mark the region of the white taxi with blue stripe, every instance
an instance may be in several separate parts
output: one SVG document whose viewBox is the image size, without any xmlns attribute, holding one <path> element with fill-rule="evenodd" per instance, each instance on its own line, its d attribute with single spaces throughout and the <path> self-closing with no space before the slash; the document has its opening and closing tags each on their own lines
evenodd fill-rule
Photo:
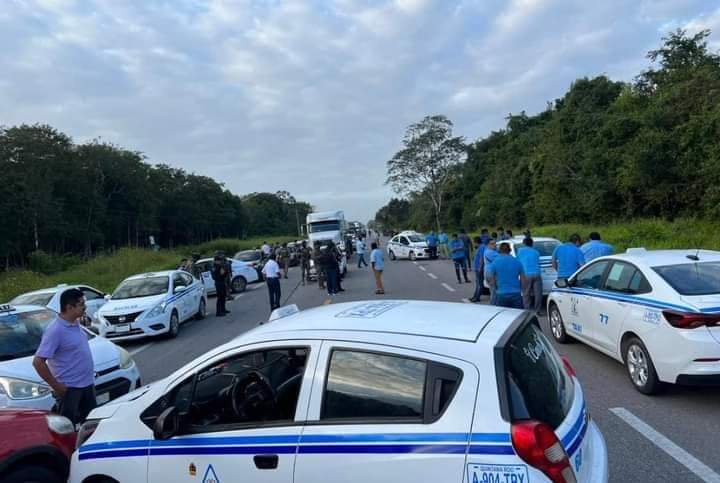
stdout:
<svg viewBox="0 0 720 483">
<path fill-rule="evenodd" d="M 129 277 L 120 283 L 106 304 L 97 311 L 92 326 L 98 328 L 101 335 L 112 340 L 127 340 L 159 335 L 177 336 L 181 323 L 194 317 L 200 319 L 205 317 L 206 313 L 207 298 L 202 283 L 187 272 L 179 270 L 164 271 L 140 274 Z"/>
<path fill-rule="evenodd" d="M 720 384 L 720 252 L 704 250 L 663 250 L 649 251 L 638 247 L 621 254 L 599 258 L 586 265 L 566 281 L 560 279 L 548 299 L 549 320 L 553 335 L 558 342 L 566 342 L 568 338 L 577 339 L 624 363 L 633 384 L 641 393 L 652 394 L 661 389 L 663 383 L 690 384 Z"/>
<path fill-rule="evenodd" d="M 328 305 L 300 312 L 279 308 L 269 322 L 196 359 L 168 377 L 92 412 L 80 431 L 71 466 L 70 482 L 175 482 L 228 481 L 316 483 L 321 482 L 375 483 L 458 482 L 607 482 L 607 452 L 603 437 L 589 416 L 581 387 L 568 362 L 560 358 L 542 333 L 533 314 L 513 309 L 441 302 L 387 300 Z"/>
<path fill-rule="evenodd" d="M 555 249 L 562 244 L 558 239 L 547 237 L 533 237 L 533 247 L 539 252 L 540 258 L 540 264 L 542 283 L 543 288 L 542 292 L 544 296 L 549 294 L 553 290 L 554 283 L 557 278 L 557 272 L 552 266 L 552 255 Z M 497 242 L 498 247 L 503 244 L 509 245 L 511 249 L 510 254 L 517 257 L 517 251 L 523 247 L 523 236 L 518 236 L 508 240 L 501 240 Z"/>
</svg>

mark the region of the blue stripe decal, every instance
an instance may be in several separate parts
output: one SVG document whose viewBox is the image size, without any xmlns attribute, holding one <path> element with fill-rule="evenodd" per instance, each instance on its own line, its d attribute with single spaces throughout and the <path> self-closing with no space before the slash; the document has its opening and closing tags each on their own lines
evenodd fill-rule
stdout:
<svg viewBox="0 0 720 483">
<path fill-rule="evenodd" d="M 465 444 L 450 445 L 438 445 L 386 444 L 373 444 L 369 445 L 317 445 L 299 446 L 299 454 L 416 454 L 465 454 L 467 447 Z"/>
<path fill-rule="evenodd" d="M 471 436 L 471 442 L 484 442 L 505 443 L 509 443 L 511 440 L 511 436 L 507 433 L 473 433 Z"/>
<path fill-rule="evenodd" d="M 582 443 L 588 427 L 587 421 L 583 421 L 585 422 L 579 435 L 574 442 L 570 447 L 566 449 L 567 456 L 572 456 Z"/>
<path fill-rule="evenodd" d="M 78 455 L 79 460 L 95 459 L 108 458 L 125 457 L 144 456 L 148 455 L 148 449 L 135 449 L 133 450 L 110 451 L 106 452 L 90 452 L 82 453 Z"/>
<path fill-rule="evenodd" d="M 512 446 L 500 445 L 474 445 L 474 444 L 469 447 L 469 453 L 472 454 L 500 455 L 514 455 L 515 452 Z"/>
<path fill-rule="evenodd" d="M 552 292 L 556 292 L 565 293 L 585 295 L 597 298 L 602 298 L 611 300 L 627 302 L 659 309 L 672 309 L 690 312 L 698 312 L 698 310 L 687 306 L 683 306 L 634 296 L 612 294 L 605 292 L 591 290 L 577 289 L 565 289 L 553 288 Z M 713 309 L 704 309 L 707 310 L 715 310 Z"/>
<path fill-rule="evenodd" d="M 586 408 L 584 404 L 576 420 L 566 435 L 562 438 L 561 442 L 566 449 L 572 442 L 580 430 L 585 420 Z"/>
</svg>

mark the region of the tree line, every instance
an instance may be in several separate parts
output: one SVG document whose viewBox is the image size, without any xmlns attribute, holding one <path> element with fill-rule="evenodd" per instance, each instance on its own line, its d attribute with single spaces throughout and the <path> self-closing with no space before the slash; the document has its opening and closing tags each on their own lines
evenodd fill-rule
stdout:
<svg viewBox="0 0 720 483">
<path fill-rule="evenodd" d="M 437 123 L 444 125 L 447 131 L 431 145 L 416 132 L 418 124 L 409 126 L 402 150 L 388 162 L 388 181 L 404 199 L 395 199 L 376 213 L 376 222 L 394 227 L 413 226 L 425 229 L 438 227 L 434 217 L 440 218 L 443 228 L 476 228 L 483 225 L 527 226 L 540 224 L 578 222 L 605 222 L 643 217 L 657 217 L 671 220 L 676 217 L 698 217 L 716 219 L 720 216 L 720 56 L 708 49 L 707 40 L 710 32 L 706 30 L 693 35 L 679 29 L 663 38 L 661 47 L 646 55 L 652 64 L 631 82 L 618 82 L 603 76 L 577 79 L 564 96 L 548 104 L 545 110 L 535 115 L 521 113 L 508 116 L 505 128 L 470 143 L 463 142 L 466 159 L 459 159 L 457 152 L 446 150 L 459 142 L 452 135 L 452 123 L 443 116 L 428 116 L 420 124 L 426 123 L 425 133 L 437 132 Z M 410 173 L 420 168 L 440 182 L 443 200 L 441 210 L 437 211 L 437 184 L 426 183 L 417 187 L 417 176 L 410 181 Z M 407 169 L 406 183 L 398 180 L 399 168 Z M 448 163 L 428 163 L 434 156 L 443 158 Z"/>
<path fill-rule="evenodd" d="M 25 265 L 32 253 L 73 254 L 89 257 L 99 251 L 108 251 L 121 246 L 148 246 L 152 235 L 156 244 L 165 247 L 196 244 L 222 237 L 242 238 L 265 235 L 290 235 L 298 233 L 298 224 L 312 208 L 308 203 L 297 200 L 287 192 L 235 195 L 213 179 L 163 164 L 150 165 L 142 153 L 99 141 L 75 144 L 69 136 L 47 125 L 22 125 L 0 128 L 0 258 L 3 268 Z"/>
</svg>

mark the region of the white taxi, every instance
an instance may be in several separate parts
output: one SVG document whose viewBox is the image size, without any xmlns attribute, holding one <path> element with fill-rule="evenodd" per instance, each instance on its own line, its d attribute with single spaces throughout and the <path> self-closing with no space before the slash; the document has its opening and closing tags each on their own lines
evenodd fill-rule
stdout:
<svg viewBox="0 0 720 483">
<path fill-rule="evenodd" d="M 629 249 L 627 253 L 599 258 L 586 265 L 566 281 L 559 279 L 548 300 L 549 321 L 554 338 L 562 343 L 571 338 L 577 339 L 625 364 L 631 381 L 639 392 L 651 394 L 661 389 L 663 382 L 682 384 L 720 384 L 720 252 L 701 250 L 666 250 L 648 251 L 642 249 Z"/>
<path fill-rule="evenodd" d="M 93 325 L 99 328 L 101 335 L 112 340 L 127 340 L 166 334 L 170 337 L 176 337 L 181 323 L 192 318 L 203 319 L 206 314 L 207 297 L 201 282 L 185 271 L 177 270 L 146 273 L 132 276 L 121 282 L 105 305 L 97 311 Z"/>
<path fill-rule="evenodd" d="M 257 270 L 249 263 L 234 259 L 230 259 L 232 272 L 231 277 L 231 283 L 230 287 L 233 293 L 240 293 L 245 291 L 248 283 L 254 283 L 261 280 Z M 206 295 L 214 295 L 216 292 L 214 281 L 212 277 L 212 273 L 214 258 L 199 259 L 195 264 L 199 268 Z"/>
<path fill-rule="evenodd" d="M 555 249 L 562 244 L 558 239 L 546 237 L 533 237 L 533 247 L 540 253 L 540 264 L 543 290 L 542 291 L 543 295 L 548 295 L 553 289 L 555 280 L 557 279 L 557 272 L 552 266 L 552 255 Z M 506 244 L 510 246 L 512 255 L 516 256 L 518 250 L 524 247 L 523 241 L 524 237 L 520 236 L 507 240 L 497 241 L 498 249 L 500 245 Z"/>
<path fill-rule="evenodd" d="M 411 260 L 422 259 L 430 259 L 430 254 L 426 240 L 419 234 L 415 232 L 403 232 L 391 238 L 387 245 L 386 249 L 388 255 L 391 260 L 395 260 L 399 258 L 403 258 Z"/>
<path fill-rule="evenodd" d="M 70 482 L 196 482 L 205 481 L 396 483 L 435 482 L 606 482 L 608 477 L 607 451 L 602 435 L 589 416 L 583 391 L 568 362 L 562 360 L 542 333 L 533 314 L 517 310 L 443 302 L 389 300 L 328 305 L 300 312 L 279 308 L 269 322 L 204 355 L 169 376 L 125 398 L 93 411 L 78 433 L 78 445 L 71 462 Z"/>
</svg>

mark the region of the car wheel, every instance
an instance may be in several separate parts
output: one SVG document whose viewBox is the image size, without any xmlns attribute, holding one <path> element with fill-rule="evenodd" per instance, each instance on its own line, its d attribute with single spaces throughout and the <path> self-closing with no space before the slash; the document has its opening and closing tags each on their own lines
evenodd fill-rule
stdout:
<svg viewBox="0 0 720 483">
<path fill-rule="evenodd" d="M 623 352 L 625 364 L 627 369 L 629 378 L 637 390 L 642 393 L 647 395 L 656 394 L 661 388 L 661 382 L 659 380 L 650 356 L 645 346 L 639 338 L 631 337 L 625 344 Z"/>
<path fill-rule="evenodd" d="M 395 261 L 396 259 L 396 257 L 393 251 L 391 251 L 393 250 L 389 251 L 389 256 L 391 260 Z"/>
<path fill-rule="evenodd" d="M 569 342 L 570 338 L 565 329 L 563 320 L 558 307 L 553 303 L 550 307 L 548 318 L 551 332 L 554 339 L 559 343 L 564 344 Z"/>
<path fill-rule="evenodd" d="M 247 282 L 245 278 L 241 276 L 238 276 L 232 280 L 231 288 L 233 293 L 240 293 L 245 291 L 247 284 Z"/>
<path fill-rule="evenodd" d="M 416 255 L 414 251 L 411 251 L 409 254 L 409 258 L 411 261 L 415 261 L 416 259 Z"/>
<path fill-rule="evenodd" d="M 207 313 L 206 302 L 204 297 L 201 297 L 199 305 L 198 311 L 195 316 L 196 320 L 201 320 L 205 318 Z"/>
<path fill-rule="evenodd" d="M 178 336 L 179 330 L 179 316 L 174 309 L 171 315 L 169 328 L 168 335 L 169 338 L 174 338 Z"/>
<path fill-rule="evenodd" d="M 65 480 L 63 477 L 50 469 L 42 466 L 33 465 L 25 467 L 19 468 L 4 476 L 2 481 L 5 483 L 61 483 Z"/>
</svg>

